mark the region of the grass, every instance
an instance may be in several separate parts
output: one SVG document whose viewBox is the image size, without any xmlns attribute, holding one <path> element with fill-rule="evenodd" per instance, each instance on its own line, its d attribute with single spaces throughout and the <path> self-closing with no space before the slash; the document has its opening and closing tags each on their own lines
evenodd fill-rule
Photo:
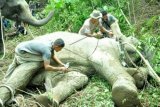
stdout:
<svg viewBox="0 0 160 107">
<path fill-rule="evenodd" d="M 151 87 L 148 87 L 142 91 L 140 91 L 139 98 L 140 98 L 142 103 L 144 107 L 160 107 L 160 91 L 159 87 L 155 87 L 149 86 Z"/>
</svg>

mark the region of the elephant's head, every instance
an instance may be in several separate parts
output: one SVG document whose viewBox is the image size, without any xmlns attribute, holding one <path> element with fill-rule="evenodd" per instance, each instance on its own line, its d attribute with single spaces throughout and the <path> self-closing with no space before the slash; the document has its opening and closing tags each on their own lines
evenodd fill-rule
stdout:
<svg viewBox="0 0 160 107">
<path fill-rule="evenodd" d="M 17 21 L 22 21 L 31 25 L 36 26 L 41 26 L 45 24 L 52 18 L 53 14 L 53 12 L 52 12 L 48 15 L 49 16 L 41 20 L 38 20 L 33 17 L 29 8 L 29 6 L 25 0 L 0 0 L 0 9 L 1 7 L 2 16 L 3 16 L 9 19 Z"/>
</svg>

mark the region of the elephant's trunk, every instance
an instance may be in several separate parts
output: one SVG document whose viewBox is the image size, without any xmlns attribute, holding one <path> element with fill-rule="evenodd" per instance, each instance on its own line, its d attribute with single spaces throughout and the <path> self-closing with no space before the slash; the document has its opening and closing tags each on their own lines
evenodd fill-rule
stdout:
<svg viewBox="0 0 160 107">
<path fill-rule="evenodd" d="M 20 16 L 22 17 L 19 17 L 20 20 L 31 25 L 36 26 L 41 26 L 49 22 L 49 19 L 50 21 L 52 17 L 54 13 L 55 12 L 50 12 L 48 16 L 46 18 L 39 20 L 38 20 L 35 18 L 29 13 L 28 14 L 24 13 L 22 13 L 24 14 Z"/>
<path fill-rule="evenodd" d="M 41 26 L 49 22 L 54 14 L 54 12 L 53 11 L 49 13 L 49 14 L 46 18 L 39 20 L 38 20 L 34 17 L 33 17 L 31 12 L 28 6 L 29 5 L 22 7 L 23 9 L 22 8 L 23 12 L 22 11 L 19 17 L 18 15 L 18 20 L 22 21 L 31 25 L 36 26 Z"/>
</svg>

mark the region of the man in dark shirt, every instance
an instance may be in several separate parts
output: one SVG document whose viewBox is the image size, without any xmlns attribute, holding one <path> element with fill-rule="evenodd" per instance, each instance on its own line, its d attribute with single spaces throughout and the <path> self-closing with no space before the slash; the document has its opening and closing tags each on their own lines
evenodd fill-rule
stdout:
<svg viewBox="0 0 160 107">
<path fill-rule="evenodd" d="M 112 32 L 112 35 L 109 34 L 105 32 L 105 34 L 102 30 L 101 32 L 103 33 L 103 37 L 107 37 L 112 38 L 116 40 L 122 39 L 126 37 L 122 34 L 122 33 L 119 26 L 118 21 L 114 16 L 110 14 L 103 10 L 102 12 L 101 10 L 102 16 L 102 24 L 105 28 L 111 32 Z"/>
<path fill-rule="evenodd" d="M 111 27 L 111 25 L 117 21 L 117 20 L 113 15 L 109 14 L 105 11 L 103 11 L 105 10 L 101 11 L 102 15 L 102 23 L 103 27 L 110 31 L 111 32 L 112 32 Z M 103 37 L 113 37 L 113 34 L 111 34 L 104 32 L 106 33 L 102 32 L 103 33 Z"/>
</svg>

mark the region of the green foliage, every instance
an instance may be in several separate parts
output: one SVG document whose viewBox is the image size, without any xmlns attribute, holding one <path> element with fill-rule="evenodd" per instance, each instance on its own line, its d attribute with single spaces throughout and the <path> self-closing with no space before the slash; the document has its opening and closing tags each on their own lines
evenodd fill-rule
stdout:
<svg viewBox="0 0 160 107">
<path fill-rule="evenodd" d="M 142 44 L 145 44 L 149 50 L 150 51 L 152 52 L 151 57 L 153 57 L 153 58 L 150 63 L 152 64 L 150 65 L 155 65 L 153 67 L 158 74 L 160 74 L 160 36 L 156 35 L 154 35 L 151 33 L 146 33 L 144 34 L 140 37 Z"/>
<path fill-rule="evenodd" d="M 160 94 L 160 90 L 157 86 L 157 88 L 153 87 L 147 87 L 146 90 L 140 92 L 139 97 L 141 100 L 142 105 L 143 103 L 143 107 L 159 107 L 160 105 L 160 96 L 159 98 Z"/>
<path fill-rule="evenodd" d="M 146 32 L 150 32 L 160 35 L 160 16 L 158 15 L 156 16 L 154 16 L 148 19 L 144 22 L 142 26 L 143 26 L 140 33 L 142 34 Z"/>
<path fill-rule="evenodd" d="M 83 22 L 89 15 L 91 11 L 91 8 L 83 8 L 83 12 L 78 10 L 82 10 L 82 7 L 86 7 L 86 3 L 82 2 L 81 5 L 82 6 L 77 6 L 81 3 L 80 2 L 79 0 L 51 0 L 49 5 L 48 3 L 48 5 L 45 10 L 46 10 L 46 12 L 51 10 L 51 8 L 55 10 L 55 14 L 54 17 L 51 22 L 44 27 L 46 28 L 48 32 L 59 31 L 59 30 L 63 31 L 67 31 L 78 32 L 78 31 L 80 27 L 83 23 Z"/>
<path fill-rule="evenodd" d="M 60 31 L 65 31 L 78 32 L 84 21 L 84 20 L 88 18 L 90 14 L 93 10 L 94 9 L 104 9 L 108 11 L 110 13 L 114 15 L 119 20 L 120 26 L 122 30 L 122 32 L 130 29 L 128 25 L 127 25 L 123 15 L 121 14 L 120 9 L 119 7 L 118 9 L 117 1 L 112 0 L 114 1 L 94 0 L 88 0 L 90 1 L 82 0 L 50 0 L 49 3 L 46 8 L 44 12 L 44 13 L 48 13 L 50 11 L 54 9 L 55 10 L 55 14 L 52 20 L 45 26 L 42 28 L 46 29 L 47 32 Z M 123 6 L 126 5 L 127 2 L 125 1 L 120 4 L 121 7 L 125 7 Z M 126 35 L 130 35 L 132 33 L 130 33 Z"/>
</svg>

